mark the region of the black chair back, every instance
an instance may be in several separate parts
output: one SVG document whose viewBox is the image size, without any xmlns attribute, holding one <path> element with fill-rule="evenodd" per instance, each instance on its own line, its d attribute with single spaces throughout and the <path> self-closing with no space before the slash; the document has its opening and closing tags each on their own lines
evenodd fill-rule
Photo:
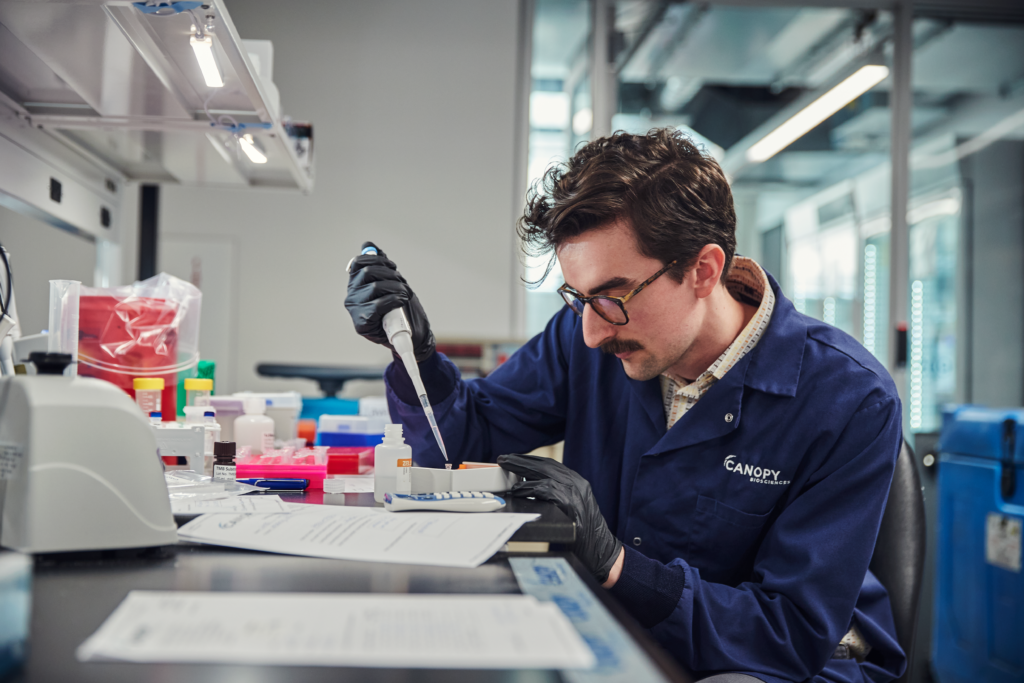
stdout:
<svg viewBox="0 0 1024 683">
<path fill-rule="evenodd" d="M 908 670 L 896 683 L 904 683 L 909 680 L 920 593 L 925 560 L 926 536 L 925 508 L 921 482 L 913 452 L 905 441 L 898 456 L 887 503 L 869 568 L 888 591 L 893 611 L 897 638 L 908 659 Z"/>
</svg>

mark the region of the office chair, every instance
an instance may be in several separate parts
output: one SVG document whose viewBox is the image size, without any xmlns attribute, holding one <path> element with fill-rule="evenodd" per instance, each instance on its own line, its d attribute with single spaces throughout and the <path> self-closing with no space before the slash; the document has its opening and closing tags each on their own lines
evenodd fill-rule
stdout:
<svg viewBox="0 0 1024 683">
<path fill-rule="evenodd" d="M 898 642 L 906 654 L 908 662 L 907 672 L 894 683 L 905 683 L 910 680 L 910 668 L 917 621 L 918 606 L 925 560 L 926 534 L 925 508 L 922 487 L 913 452 L 904 440 L 898 457 L 888 498 L 871 562 L 870 569 L 889 593 Z"/>
</svg>

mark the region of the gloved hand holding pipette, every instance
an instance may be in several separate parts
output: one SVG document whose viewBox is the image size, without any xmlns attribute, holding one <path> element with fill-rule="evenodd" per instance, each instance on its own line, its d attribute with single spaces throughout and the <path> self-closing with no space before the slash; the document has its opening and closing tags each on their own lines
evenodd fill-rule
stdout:
<svg viewBox="0 0 1024 683">
<path fill-rule="evenodd" d="M 418 298 L 390 259 L 371 242 L 365 242 L 360 253 L 348 265 L 349 281 L 345 306 L 352 318 L 357 333 L 370 340 L 394 350 L 383 327 L 384 316 L 397 309 L 404 309 L 411 331 L 413 350 L 417 362 L 423 362 L 435 352 L 435 340 L 426 315 Z"/>
<path fill-rule="evenodd" d="M 436 441 L 447 463 L 448 456 L 425 388 L 421 379 L 417 363 L 430 357 L 435 351 L 435 341 L 426 316 L 418 299 L 392 262 L 372 243 L 368 242 L 363 245 L 360 255 L 350 261 L 348 268 L 350 278 L 345 305 L 353 320 L 357 332 L 365 338 L 388 347 L 403 364 L 414 386 Z"/>
</svg>

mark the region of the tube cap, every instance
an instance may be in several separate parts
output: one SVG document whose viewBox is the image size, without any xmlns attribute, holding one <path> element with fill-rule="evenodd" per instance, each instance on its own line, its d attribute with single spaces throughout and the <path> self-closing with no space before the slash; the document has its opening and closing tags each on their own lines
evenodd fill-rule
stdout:
<svg viewBox="0 0 1024 683">
<path fill-rule="evenodd" d="M 208 378 L 186 378 L 184 381 L 184 390 L 213 391 L 213 380 Z"/>
<path fill-rule="evenodd" d="M 236 454 L 236 443 L 232 441 L 218 441 L 214 443 L 214 456 L 222 455 L 235 456 Z"/>
<path fill-rule="evenodd" d="M 135 391 L 144 390 L 163 390 L 165 385 L 163 378 L 135 378 L 133 381 L 133 387 Z"/>
<path fill-rule="evenodd" d="M 202 423 L 204 416 L 205 408 L 200 406 L 185 406 L 184 411 L 186 418 L 186 423 Z"/>
</svg>

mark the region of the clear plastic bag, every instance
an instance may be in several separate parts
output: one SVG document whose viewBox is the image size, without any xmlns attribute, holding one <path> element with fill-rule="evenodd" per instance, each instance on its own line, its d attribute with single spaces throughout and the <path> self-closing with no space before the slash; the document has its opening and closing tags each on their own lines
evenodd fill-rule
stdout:
<svg viewBox="0 0 1024 683">
<path fill-rule="evenodd" d="M 236 481 L 215 481 L 210 477 L 188 470 L 165 471 L 165 479 L 171 500 L 215 500 L 237 496 L 256 491 L 261 491 L 265 489 Z"/>
<path fill-rule="evenodd" d="M 179 378 L 194 375 L 199 361 L 199 331 L 202 295 L 198 288 L 190 283 L 165 273 L 127 286 L 112 288 L 82 287 L 79 302 L 78 327 L 78 373 L 111 381 L 134 397 L 133 380 L 138 377 L 164 378 L 164 387 L 160 402 L 165 408 L 165 420 L 173 420 L 177 403 L 177 387 Z"/>
</svg>

